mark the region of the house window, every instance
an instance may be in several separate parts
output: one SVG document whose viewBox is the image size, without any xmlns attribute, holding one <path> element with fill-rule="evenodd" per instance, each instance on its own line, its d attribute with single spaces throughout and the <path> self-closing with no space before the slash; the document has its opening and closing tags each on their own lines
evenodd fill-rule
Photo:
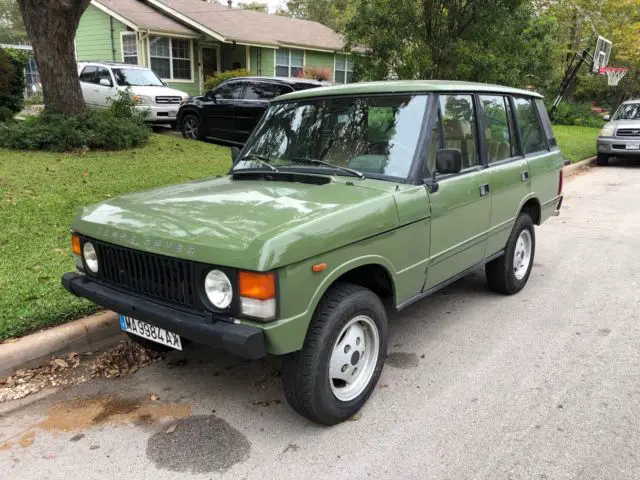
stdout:
<svg viewBox="0 0 640 480">
<path fill-rule="evenodd" d="M 138 56 L 137 35 L 134 31 L 129 33 L 122 33 L 122 51 L 123 59 L 124 63 L 138 65 Z"/>
<path fill-rule="evenodd" d="M 304 65 L 304 51 L 293 49 L 284 48 L 276 50 L 275 71 L 276 76 L 281 77 L 297 77 L 302 74 Z"/>
<path fill-rule="evenodd" d="M 334 78 L 336 83 L 348 83 L 352 82 L 353 72 L 353 61 L 348 55 L 344 55 L 336 54 L 335 59 L 335 69 Z"/>
<path fill-rule="evenodd" d="M 149 44 L 150 64 L 151 68 L 160 78 L 168 80 L 192 80 L 191 55 L 191 40 L 163 37 L 156 37 L 152 36 L 149 40 Z"/>
</svg>

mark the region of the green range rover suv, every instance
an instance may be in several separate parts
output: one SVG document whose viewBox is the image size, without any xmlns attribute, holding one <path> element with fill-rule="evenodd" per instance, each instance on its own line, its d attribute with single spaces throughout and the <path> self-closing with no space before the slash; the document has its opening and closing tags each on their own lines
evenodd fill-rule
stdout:
<svg viewBox="0 0 640 480">
<path fill-rule="evenodd" d="M 526 286 L 535 254 L 535 227 L 560 211 L 563 157 L 558 148 L 541 97 L 533 92 L 499 86 L 445 81 L 393 81 L 327 87 L 292 93 L 274 99 L 242 150 L 232 150 L 233 164 L 228 175 L 122 196 L 84 209 L 72 223 L 72 244 L 78 271 L 64 274 L 61 282 L 70 292 L 120 313 L 121 328 L 145 348 L 181 348 L 189 341 L 211 345 L 253 360 L 269 354 L 283 355 L 283 380 L 286 399 L 298 413 L 327 426 L 343 421 L 359 410 L 373 391 L 383 368 L 388 346 L 387 310 L 406 307 L 484 264 L 490 290 L 513 295 Z"/>
</svg>

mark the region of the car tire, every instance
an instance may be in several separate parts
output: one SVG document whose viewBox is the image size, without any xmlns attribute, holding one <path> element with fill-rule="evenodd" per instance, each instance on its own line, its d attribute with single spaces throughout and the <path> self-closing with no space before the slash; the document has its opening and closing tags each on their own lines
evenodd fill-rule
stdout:
<svg viewBox="0 0 640 480">
<path fill-rule="evenodd" d="M 200 126 L 200 119 L 194 114 L 187 114 L 181 119 L 180 127 L 183 137 L 188 139 L 192 139 L 196 140 L 201 139 Z"/>
<path fill-rule="evenodd" d="M 535 252 L 535 234 L 533 221 L 528 213 L 522 213 L 517 219 L 507 243 L 505 253 L 501 256 L 485 265 L 485 269 L 488 286 L 493 292 L 509 295 L 517 294 L 527 283 L 533 265 Z"/>
<path fill-rule="evenodd" d="M 361 286 L 347 283 L 338 283 L 327 291 L 317 308 L 308 330 L 302 350 L 286 355 L 283 359 L 283 381 L 286 400 L 296 412 L 314 422 L 325 425 L 334 425 L 351 417 L 362 408 L 373 391 L 382 371 L 388 344 L 388 332 L 386 312 L 380 298 L 370 290 Z"/>
<path fill-rule="evenodd" d="M 175 350 L 175 349 L 165 345 L 152 341 L 129 332 L 125 332 L 130 340 L 142 347 L 149 350 L 154 352 L 163 354 Z M 183 348 L 191 342 L 185 338 L 181 338 L 181 341 Z"/>
<path fill-rule="evenodd" d="M 596 160 L 596 164 L 599 166 L 604 166 L 608 165 L 609 161 L 609 155 L 603 154 L 598 154 Z"/>
</svg>

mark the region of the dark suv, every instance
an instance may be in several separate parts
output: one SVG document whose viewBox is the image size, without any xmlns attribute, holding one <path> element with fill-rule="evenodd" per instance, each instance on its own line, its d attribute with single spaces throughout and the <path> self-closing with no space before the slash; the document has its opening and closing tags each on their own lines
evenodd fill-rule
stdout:
<svg viewBox="0 0 640 480">
<path fill-rule="evenodd" d="M 202 96 L 193 97 L 182 103 L 177 116 L 177 123 L 185 138 L 200 139 L 208 139 L 242 146 L 246 141 L 268 106 L 270 100 L 278 96 L 295 91 L 304 90 L 322 86 L 326 84 L 321 81 L 292 78 L 241 77 L 225 81 L 216 88 L 207 92 Z"/>
</svg>

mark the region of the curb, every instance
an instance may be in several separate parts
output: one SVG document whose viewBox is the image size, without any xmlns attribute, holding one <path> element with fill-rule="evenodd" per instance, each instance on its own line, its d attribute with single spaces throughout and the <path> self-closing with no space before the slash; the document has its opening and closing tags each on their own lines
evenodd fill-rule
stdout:
<svg viewBox="0 0 640 480">
<path fill-rule="evenodd" d="M 573 174 L 577 171 L 588 167 L 594 163 L 597 157 L 594 156 L 590 158 L 571 164 L 567 165 L 563 167 L 564 174 L 569 175 Z"/>
<path fill-rule="evenodd" d="M 0 376 L 10 375 L 16 368 L 27 368 L 37 366 L 54 356 L 76 351 L 78 352 L 95 350 L 113 343 L 119 339 L 121 332 L 117 316 L 114 312 L 106 311 L 54 327 L 23 337 L 14 342 L 0 344 Z"/>
</svg>

